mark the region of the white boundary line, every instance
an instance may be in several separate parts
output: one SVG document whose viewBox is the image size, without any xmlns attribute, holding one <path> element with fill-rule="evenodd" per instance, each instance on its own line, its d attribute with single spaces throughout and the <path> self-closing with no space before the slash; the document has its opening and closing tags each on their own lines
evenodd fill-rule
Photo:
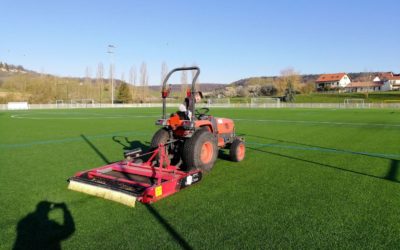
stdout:
<svg viewBox="0 0 400 250">
<path fill-rule="evenodd" d="M 240 121 L 259 122 L 267 122 L 286 123 L 296 123 L 315 124 L 338 125 L 345 125 L 364 126 L 383 126 L 396 127 L 400 127 L 400 124 L 394 124 L 374 123 L 361 123 L 341 122 L 319 121 L 314 121 L 294 120 L 284 120 L 264 119 L 237 119 L 233 118 L 234 121 Z"/>
<path fill-rule="evenodd" d="M 152 118 L 161 117 L 158 115 L 116 115 L 110 116 L 98 114 L 86 114 L 82 113 L 82 115 L 95 115 L 91 117 L 74 117 L 70 116 L 62 117 L 40 117 L 41 114 L 50 115 L 54 115 L 56 116 L 61 114 L 57 113 L 26 113 L 24 114 L 13 114 L 9 116 L 12 118 L 17 119 L 21 119 L 42 120 L 81 120 L 102 119 L 122 119 L 127 118 L 125 119 L 132 118 Z M 69 113 L 65 113 L 65 115 L 72 115 Z"/>
</svg>

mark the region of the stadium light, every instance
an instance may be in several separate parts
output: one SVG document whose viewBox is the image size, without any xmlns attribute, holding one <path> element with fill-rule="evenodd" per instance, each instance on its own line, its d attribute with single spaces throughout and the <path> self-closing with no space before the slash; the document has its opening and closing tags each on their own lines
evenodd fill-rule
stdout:
<svg viewBox="0 0 400 250">
<path fill-rule="evenodd" d="M 111 98 L 112 106 L 114 106 L 114 81 L 113 76 L 114 72 L 113 61 L 114 49 L 117 48 L 113 45 L 108 45 L 108 48 L 107 53 L 110 54 L 110 65 L 111 71 L 110 69 L 111 77 Z"/>
</svg>

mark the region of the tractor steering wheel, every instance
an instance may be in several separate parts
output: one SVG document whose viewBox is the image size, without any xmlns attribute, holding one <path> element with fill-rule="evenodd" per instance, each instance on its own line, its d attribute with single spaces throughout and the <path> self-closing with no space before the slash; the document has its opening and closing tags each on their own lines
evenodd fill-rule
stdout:
<svg viewBox="0 0 400 250">
<path fill-rule="evenodd" d="M 209 108 L 199 108 L 201 109 L 196 109 L 195 112 L 195 116 L 199 119 L 200 119 L 204 116 L 209 112 Z"/>
</svg>

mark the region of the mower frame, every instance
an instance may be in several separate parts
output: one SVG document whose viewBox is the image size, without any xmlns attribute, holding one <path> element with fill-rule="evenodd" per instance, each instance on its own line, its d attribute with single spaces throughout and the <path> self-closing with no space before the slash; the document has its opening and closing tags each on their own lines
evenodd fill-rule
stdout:
<svg viewBox="0 0 400 250">
<path fill-rule="evenodd" d="M 80 172 L 71 177 L 68 181 L 78 182 L 105 189 L 109 189 L 123 194 L 136 197 L 136 200 L 142 203 L 152 203 L 177 192 L 184 188 L 200 181 L 202 177 L 202 173 L 199 169 L 188 172 L 181 171 L 175 166 L 171 165 L 165 150 L 165 145 L 160 144 L 158 148 L 153 151 L 143 154 L 130 161 L 125 160 L 89 170 Z M 135 163 L 135 159 L 140 159 L 150 154 L 148 161 Z M 157 155 L 160 160 L 154 161 Z M 134 201 L 133 204 L 125 204 L 130 206 L 134 206 Z"/>
</svg>

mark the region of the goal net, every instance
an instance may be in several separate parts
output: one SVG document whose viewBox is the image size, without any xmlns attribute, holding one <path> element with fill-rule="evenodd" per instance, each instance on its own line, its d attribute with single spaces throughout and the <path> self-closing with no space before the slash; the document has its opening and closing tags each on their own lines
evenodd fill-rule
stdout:
<svg viewBox="0 0 400 250">
<path fill-rule="evenodd" d="M 251 104 L 250 102 L 251 107 L 280 107 L 280 99 L 278 98 L 269 98 L 265 97 L 263 98 L 251 98 Z"/>
<path fill-rule="evenodd" d="M 83 108 L 90 107 L 94 107 L 94 99 L 71 99 L 71 106 L 74 107 L 79 107 Z"/>
<path fill-rule="evenodd" d="M 63 107 L 64 105 L 64 100 L 56 100 L 56 102 L 55 103 L 57 108 Z"/>
<path fill-rule="evenodd" d="M 225 107 L 223 106 L 229 107 L 230 105 L 230 99 L 228 98 L 211 98 L 207 100 L 207 105 L 210 106 L 216 106 L 219 107 L 217 106 Z"/>
<path fill-rule="evenodd" d="M 346 98 L 345 100 L 344 98 L 344 103 L 346 106 L 357 107 L 364 107 L 365 105 L 365 99 L 359 98 Z"/>
</svg>

